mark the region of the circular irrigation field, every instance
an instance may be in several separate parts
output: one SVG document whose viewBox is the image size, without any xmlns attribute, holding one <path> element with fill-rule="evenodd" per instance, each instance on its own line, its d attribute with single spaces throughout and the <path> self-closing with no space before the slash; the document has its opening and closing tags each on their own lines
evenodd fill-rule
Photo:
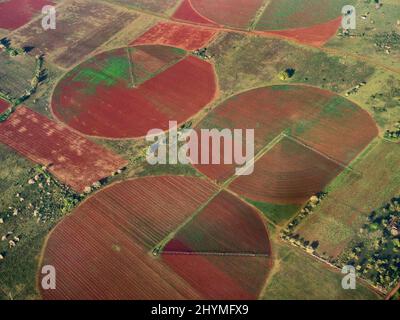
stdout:
<svg viewBox="0 0 400 320">
<path fill-rule="evenodd" d="M 200 16 L 217 24 L 237 28 L 247 28 L 252 26 L 257 30 L 265 31 L 268 30 L 281 30 L 302 28 L 306 28 L 326 23 L 335 19 L 341 16 L 341 10 L 344 5 L 350 5 L 356 2 L 352 0 L 312 0 L 304 1 L 282 0 L 273 0 L 267 1 L 267 6 L 263 0 L 186 0 L 177 12 L 177 17 L 197 21 L 193 17 L 195 16 L 194 11 Z"/>
<path fill-rule="evenodd" d="M 161 176 L 134 179 L 111 185 L 90 197 L 78 207 L 52 231 L 44 249 L 42 265 L 53 265 L 57 271 L 57 286 L 55 290 L 41 290 L 43 299 L 257 299 L 264 285 L 272 262 L 270 245 L 265 225 L 258 212 L 238 198 L 225 191 L 218 191 L 217 187 L 205 179 L 190 177 Z M 161 242 L 166 246 L 159 255 L 153 255 L 154 248 L 159 248 Z"/>
<path fill-rule="evenodd" d="M 210 63 L 189 55 L 183 50 L 166 46 L 150 45 L 116 49 L 98 54 L 79 65 L 63 77 L 54 90 L 51 105 L 52 112 L 57 119 L 76 130 L 87 135 L 108 138 L 133 138 L 145 136 L 150 129 L 168 129 L 169 121 L 175 121 L 182 123 L 198 112 L 214 98 L 216 91 L 216 78 L 214 68 Z"/>
<path fill-rule="evenodd" d="M 350 162 L 379 134 L 375 123 L 368 113 L 352 102 L 332 92 L 313 87 L 300 85 L 278 85 L 250 90 L 230 98 L 217 107 L 199 124 L 198 129 L 226 128 L 231 129 L 254 129 L 256 162 L 253 174 L 246 176 L 239 176 L 231 183 L 229 188 L 239 194 L 253 200 L 282 204 L 301 204 L 314 194 L 323 190 L 328 183 L 342 171 L 347 169 Z M 234 167 L 230 165 L 213 165 L 197 165 L 198 169 L 212 179 L 221 182 L 234 175 Z"/>
</svg>

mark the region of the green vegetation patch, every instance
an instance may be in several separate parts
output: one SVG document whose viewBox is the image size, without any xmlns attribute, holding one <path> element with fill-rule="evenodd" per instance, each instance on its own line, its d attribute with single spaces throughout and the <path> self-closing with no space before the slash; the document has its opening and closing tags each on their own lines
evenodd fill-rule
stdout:
<svg viewBox="0 0 400 320">
<path fill-rule="evenodd" d="M 120 80 L 124 80 L 129 81 L 130 77 L 130 63 L 127 57 L 111 56 L 107 58 L 107 59 L 104 65 L 98 69 L 92 67 L 82 68 L 79 72 L 74 78 L 74 81 L 88 82 L 95 86 L 102 84 L 108 86 L 113 86 L 117 84 Z"/>
<path fill-rule="evenodd" d="M 62 217 L 73 209 L 82 198 L 68 188 L 58 183 L 50 174 L 19 156 L 5 146 L 0 145 L 0 190 L 1 194 L 0 203 L 0 251 L 1 256 L 0 261 L 0 299 L 34 299 L 39 297 L 36 288 L 36 276 L 40 251 L 46 236 Z"/>
<path fill-rule="evenodd" d="M 295 248 L 280 244 L 274 246 L 277 253 L 277 259 L 275 263 L 276 270 L 269 280 L 266 289 L 261 298 L 269 300 L 292 300 L 290 299 L 299 300 L 335 300 L 375 300 L 380 298 L 377 294 L 359 282 L 357 283 L 356 290 L 344 290 L 341 285 L 343 275 L 338 271 L 334 270 L 313 258 Z"/>
<path fill-rule="evenodd" d="M 268 219 L 277 224 L 282 224 L 290 220 L 299 210 L 301 206 L 297 205 L 279 205 L 263 202 L 256 201 L 249 199 L 245 200 L 250 203 L 259 209 Z"/>
<path fill-rule="evenodd" d="M 344 5 L 356 4 L 357 0 L 275 0 L 271 0 L 271 3 L 266 8 L 259 20 L 256 26 L 256 29 L 261 30 L 275 30 L 297 28 L 308 27 L 327 22 L 341 16 L 341 10 Z"/>
</svg>

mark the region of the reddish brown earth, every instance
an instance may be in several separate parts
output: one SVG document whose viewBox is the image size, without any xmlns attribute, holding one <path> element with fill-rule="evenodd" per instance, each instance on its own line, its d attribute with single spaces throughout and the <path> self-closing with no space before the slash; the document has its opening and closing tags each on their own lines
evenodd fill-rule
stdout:
<svg viewBox="0 0 400 320">
<path fill-rule="evenodd" d="M 84 60 L 88 56 L 99 47 L 117 34 L 124 28 L 134 21 L 139 15 L 122 7 L 109 4 L 105 1 L 89 0 L 70 0 L 66 1 L 58 1 L 61 5 L 57 6 L 56 19 L 56 30 L 44 30 L 41 25 L 40 20 L 34 20 L 12 34 L 12 44 L 18 47 L 29 46 L 35 47 L 31 54 L 45 53 L 46 57 L 46 61 L 50 61 L 63 68 L 68 69 Z M 31 0 L 30 2 L 40 3 L 44 0 Z M 26 0 L 17 0 L 16 3 L 22 2 Z"/>
<path fill-rule="evenodd" d="M 168 129 L 170 119 L 180 123 L 185 121 L 205 107 L 214 97 L 216 90 L 216 80 L 213 66 L 209 63 L 192 56 L 183 57 L 178 62 L 174 61 L 164 64 L 166 69 L 161 69 L 157 74 L 134 87 L 132 85 L 131 77 L 125 74 L 115 78 L 106 75 L 104 79 L 93 85 L 91 77 L 81 76 L 82 72 L 99 77 L 104 75 L 102 69 L 97 67 L 97 61 L 119 57 L 123 54 L 127 55 L 126 49 L 122 48 L 100 54 L 80 65 L 67 74 L 59 83 L 54 92 L 51 105 L 54 115 L 69 126 L 87 135 L 111 138 L 134 138 L 144 136 L 152 129 Z M 131 69 L 136 70 L 135 61 L 131 61 Z M 138 65 L 150 65 L 154 62 L 147 64 L 142 62 Z M 126 66 L 126 73 L 132 72 Z M 148 50 L 146 54 L 153 54 Z"/>
<path fill-rule="evenodd" d="M 131 43 L 131 45 L 152 44 L 156 44 L 172 46 L 181 48 L 185 50 L 195 50 L 206 46 L 216 35 L 217 31 L 202 27 L 198 27 L 168 22 L 159 22 L 159 23 L 146 32 L 136 40 Z"/>
<path fill-rule="evenodd" d="M 222 256 L 202 255 L 167 254 L 162 254 L 162 259 L 166 264 L 171 269 L 188 282 L 195 289 L 202 293 L 202 298 L 223 300 L 238 299 L 252 300 L 257 299 L 268 275 L 271 265 L 271 260 L 264 257 Z"/>
<path fill-rule="evenodd" d="M 230 257 L 218 259 L 211 259 L 202 257 L 170 256 L 155 257 L 151 254 L 152 248 L 165 238 L 206 202 L 217 191 L 215 186 L 204 179 L 196 178 L 167 176 L 169 177 L 149 177 L 126 181 L 112 185 L 89 198 L 57 226 L 48 239 L 42 264 L 51 264 L 57 268 L 57 290 L 41 291 L 43 299 L 191 299 L 224 298 L 237 299 L 251 296 L 249 287 L 259 287 L 265 280 L 265 259 L 241 257 Z M 180 265 L 184 266 L 178 273 L 174 268 Z M 253 283 L 248 283 L 249 278 Z"/>
<path fill-rule="evenodd" d="M 173 240 L 166 245 L 164 252 L 208 253 L 225 254 L 237 253 L 240 254 L 258 254 L 267 256 L 270 255 L 270 247 L 265 226 L 257 211 L 227 191 L 222 191 L 187 225 L 176 234 Z M 187 249 L 182 251 L 182 246 Z"/>
<path fill-rule="evenodd" d="M 29 159 L 39 164 L 48 166 L 50 172 L 52 173 L 64 183 L 70 186 L 77 192 L 83 192 L 86 186 L 91 186 L 93 183 L 111 175 L 112 173 L 126 165 L 127 161 L 75 133 L 69 129 L 54 122 L 43 116 L 24 107 L 19 107 L 8 119 L 0 124 L 0 141 L 5 144 L 11 147 Z"/>
<path fill-rule="evenodd" d="M 230 185 L 230 189 L 237 193 L 254 200 L 278 204 L 301 204 L 307 201 L 311 195 L 321 192 L 328 183 L 344 169 L 344 168 L 333 161 L 305 147 L 298 143 L 287 138 L 286 137 L 256 162 L 256 173 L 248 176 L 243 176 L 239 177 Z"/>
<path fill-rule="evenodd" d="M 349 101 L 328 91 L 308 86 L 273 86 L 248 91 L 228 99 L 215 109 L 199 124 L 198 128 L 255 129 L 255 148 L 256 154 L 284 132 L 300 141 L 300 146 L 303 142 L 307 147 L 299 147 L 301 152 L 297 156 L 300 161 L 294 159 L 286 159 L 285 153 L 280 151 L 279 147 L 268 151 L 265 156 L 255 163 L 255 172 L 250 177 L 238 179 L 238 181 L 249 181 L 243 186 L 239 186 L 237 181 L 234 185 L 235 190 L 253 199 L 263 199 L 275 197 L 278 203 L 296 203 L 307 195 L 311 196 L 317 188 L 321 188 L 337 174 L 336 166 L 344 168 L 363 150 L 378 133 L 376 125 L 368 113 Z M 196 167 L 202 172 L 212 179 L 221 182 L 234 175 L 234 165 L 212 165 L 196 165 Z M 288 186 L 290 180 L 299 181 L 299 175 L 305 174 L 304 169 L 313 181 L 296 182 L 296 188 Z M 306 158 L 313 159 L 319 163 L 302 163 Z M 315 177 L 310 175 L 310 170 L 315 170 L 320 173 Z M 282 195 L 287 189 L 287 199 Z M 271 191 L 276 189 L 278 193 L 274 195 Z M 269 181 L 274 184 L 267 187 Z M 330 159 L 327 163 L 323 158 Z"/>
<path fill-rule="evenodd" d="M 286 38 L 295 40 L 302 43 L 319 47 L 325 45 L 337 32 L 341 24 L 342 17 L 337 18 L 328 22 L 316 25 L 310 27 L 282 30 L 263 32 L 259 32 L 259 34 L 272 34 L 281 36 Z"/>
<path fill-rule="evenodd" d="M 9 30 L 13 30 L 18 28 L 22 26 L 28 22 L 32 19 L 34 15 L 41 13 L 42 8 L 46 5 L 53 5 L 54 3 L 50 0 L 7 0 L 3 1 L 0 1 L 0 28 Z"/>
<path fill-rule="evenodd" d="M 3 113 L 9 106 L 8 102 L 5 101 L 0 99 L 0 113 Z"/>
<path fill-rule="evenodd" d="M 256 14 L 258 9 L 262 6 L 264 0 L 187 0 L 198 14 L 218 24 L 238 28 L 247 28 Z M 188 18 L 190 18 L 191 14 L 188 14 Z"/>
<path fill-rule="evenodd" d="M 187 21 L 195 23 L 203 24 L 207 24 L 215 26 L 217 25 L 212 21 L 202 16 L 193 8 L 191 3 L 190 0 L 184 0 L 173 16 L 174 19 Z"/>
</svg>

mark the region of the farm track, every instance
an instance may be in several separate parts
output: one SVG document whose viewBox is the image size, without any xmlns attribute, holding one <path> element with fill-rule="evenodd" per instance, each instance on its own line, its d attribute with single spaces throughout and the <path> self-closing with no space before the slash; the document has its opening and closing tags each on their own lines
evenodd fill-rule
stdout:
<svg viewBox="0 0 400 320">
<path fill-rule="evenodd" d="M 349 53 L 344 53 L 339 50 L 335 49 L 327 48 L 318 48 L 318 49 L 327 53 L 336 55 L 341 56 L 350 56 L 357 60 L 362 61 L 376 65 L 383 69 L 396 73 L 400 74 L 400 69 L 392 68 L 376 62 L 369 58 L 361 55 Z M 278 35 L 267 34 L 267 33 L 260 34 L 260 32 L 243 30 L 233 28 L 221 27 L 213 27 L 207 25 L 206 28 L 213 29 L 218 31 L 247 34 L 250 35 L 258 35 L 272 38 L 281 39 L 290 42 L 297 43 L 297 41 L 289 40 L 285 38 Z M 145 15 L 157 17 L 163 20 L 171 21 L 184 25 L 191 25 L 199 27 L 206 27 L 201 24 L 172 20 L 168 17 L 162 14 L 158 14 L 142 10 L 136 9 L 129 9 Z M 229 182 L 226 186 L 222 187 L 220 191 L 228 187 L 230 183 Z M 303 44 L 302 45 L 306 47 L 314 48 L 316 47 Z M 224 253 L 211 253 L 212 256 L 214 254 L 219 255 L 224 255 Z M 270 148 L 268 148 L 262 153 L 266 153 Z M 262 152 L 261 150 L 257 156 L 259 157 Z M 105 2 L 110 3 L 106 1 L 102 0 L 101 1 Z M 323 263 L 327 261 L 322 260 Z M 168 254 L 174 254 L 172 253 L 165 253 Z M 186 253 L 180 253 L 183 254 L 188 254 Z M 122 7 L 117 5 L 115 6 Z M 204 253 L 206 255 L 208 254 Z"/>
<path fill-rule="evenodd" d="M 388 71 L 398 74 L 400 74 L 400 68 L 394 68 L 390 67 L 364 55 L 355 54 L 355 53 L 344 52 L 340 50 L 331 48 L 321 47 L 300 43 L 297 41 L 286 38 L 277 34 L 273 34 L 266 31 L 260 31 L 246 30 L 242 29 L 223 26 L 216 26 L 206 25 L 199 23 L 185 21 L 185 22 L 172 19 L 168 16 L 164 14 L 158 13 L 136 8 L 130 8 L 128 9 L 144 15 L 158 18 L 164 21 L 170 21 L 184 25 L 190 25 L 199 27 L 204 28 L 212 29 L 223 32 L 232 33 L 242 34 L 247 35 L 253 35 L 263 36 L 267 38 L 278 39 L 286 41 L 294 44 L 299 45 L 313 49 L 317 49 L 326 53 L 342 57 L 351 57 L 359 61 L 365 62 L 372 65 L 377 66 Z M 107 0 L 100 0 L 100 1 L 108 3 Z M 121 7 L 120 5 L 114 4 L 116 6 Z"/>
</svg>

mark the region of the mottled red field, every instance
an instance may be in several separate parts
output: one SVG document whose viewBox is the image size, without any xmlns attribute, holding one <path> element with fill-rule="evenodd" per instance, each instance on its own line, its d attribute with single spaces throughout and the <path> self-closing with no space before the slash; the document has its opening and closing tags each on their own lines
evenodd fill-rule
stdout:
<svg viewBox="0 0 400 320">
<path fill-rule="evenodd" d="M 163 250 L 162 259 L 177 273 L 187 280 L 197 290 L 209 298 L 224 299 L 231 297 L 233 291 L 238 299 L 256 299 L 260 293 L 270 268 L 271 258 L 271 251 L 266 228 L 257 211 L 230 193 L 222 191 L 187 225 L 179 231 Z M 194 267 L 197 272 L 192 272 Z M 220 285 L 222 280 L 224 285 Z"/>
<path fill-rule="evenodd" d="M 205 17 L 201 16 L 193 7 L 190 1 L 191 0 L 184 0 L 173 16 L 174 19 L 187 21 L 195 23 L 206 24 L 216 26 L 217 24 L 210 20 Z"/>
<path fill-rule="evenodd" d="M 172 241 L 168 243 L 163 252 L 209 253 L 224 254 L 257 254 L 266 256 L 270 255 L 270 248 L 266 228 L 257 211 L 227 191 L 222 191 L 187 225 L 177 233 Z"/>
<path fill-rule="evenodd" d="M 190 26 L 176 23 L 166 22 L 160 22 L 130 44 L 136 45 L 147 44 L 157 44 L 178 47 L 187 50 L 195 50 L 206 46 L 216 35 L 217 31 L 201 27 Z"/>
<path fill-rule="evenodd" d="M 17 29 L 25 24 L 30 21 L 35 14 L 41 13 L 41 9 L 46 5 L 51 5 L 54 3 L 50 0 L 7 0 L 3 1 L 0 1 L 0 28 L 11 30 Z"/>
<path fill-rule="evenodd" d="M 263 5 L 263 0 L 187 0 L 200 15 L 218 24 L 238 28 L 245 28 L 249 26 L 257 11 Z M 188 13 L 188 20 L 190 20 L 191 15 Z"/>
<path fill-rule="evenodd" d="M 9 104 L 5 101 L 0 99 L 0 113 L 3 113 L 9 106 Z"/>
<path fill-rule="evenodd" d="M 70 186 L 78 192 L 82 192 L 86 186 L 91 186 L 93 183 L 111 175 L 111 173 L 125 166 L 127 162 L 109 151 L 80 136 L 69 129 L 54 122 L 43 116 L 24 107 L 20 107 L 4 122 L 0 123 L 0 141 L 14 149 L 31 160 L 42 165 L 48 166 L 50 172 L 52 173 L 64 183 Z"/>
<path fill-rule="evenodd" d="M 257 299 L 268 275 L 271 265 L 271 259 L 263 257 L 223 256 L 201 255 L 162 254 L 162 259 L 169 268 L 174 271 L 195 289 L 202 293 L 202 299 L 215 299 L 219 300 L 242 299 L 248 300 Z"/>
<path fill-rule="evenodd" d="M 247 287 L 265 281 L 265 271 L 260 266 L 265 264 L 265 260 L 244 257 L 236 258 L 209 259 L 201 257 L 171 256 L 154 257 L 151 253 L 153 247 L 166 237 L 207 201 L 216 191 L 216 187 L 203 179 L 197 178 L 168 176 L 143 178 L 121 182 L 104 189 L 88 199 L 77 208 L 74 213 L 63 220 L 50 235 L 46 246 L 42 263 L 55 266 L 57 273 L 57 289 L 41 291 L 43 299 L 190 299 L 223 298 L 237 299 L 251 296 Z M 181 265 L 180 261 L 185 267 L 178 272 L 174 271 L 174 266 Z M 247 279 L 256 279 L 260 282 L 247 283 Z M 201 286 L 194 284 L 201 278 Z M 230 265 L 229 271 L 222 266 Z"/>
<path fill-rule="evenodd" d="M 182 56 L 181 60 L 170 63 L 164 63 L 165 68 L 155 75 L 133 87 L 129 69 L 136 70 L 136 61 L 126 62 L 126 70 L 121 67 L 114 68 L 113 72 L 121 73 L 116 76 L 110 76 L 100 68 L 95 67 L 98 60 L 112 61 L 121 57 L 122 48 L 103 53 L 77 67 L 66 75 L 57 86 L 54 92 L 51 106 L 55 116 L 69 126 L 87 135 L 111 138 L 134 138 L 146 135 L 150 129 L 168 129 L 170 120 L 174 120 L 180 123 L 185 121 L 205 107 L 214 97 L 216 90 L 216 82 L 214 69 L 211 64 L 192 56 Z M 148 67 L 154 62 L 147 64 L 142 61 L 138 65 Z M 151 50 L 146 53 L 152 55 Z M 138 71 L 134 71 L 135 78 Z M 127 71 L 122 74 L 121 70 Z M 132 55 L 128 55 L 130 60 Z"/>
<path fill-rule="evenodd" d="M 253 200 L 277 204 L 301 204 L 307 201 L 311 195 L 321 192 L 328 183 L 344 169 L 342 166 L 318 153 L 315 152 L 288 138 L 284 138 L 268 152 L 256 162 L 256 173 L 251 175 L 238 177 L 230 186 L 231 190 Z"/>
<path fill-rule="evenodd" d="M 300 28 L 284 30 L 272 31 L 265 32 L 271 34 L 277 35 L 298 41 L 298 42 L 315 46 L 322 46 L 326 44 L 337 32 L 341 24 L 342 17 L 340 17 L 335 19 L 328 22 L 312 26 L 313 27 Z M 261 31 L 260 34 L 264 34 Z"/>
<path fill-rule="evenodd" d="M 300 161 L 294 159 L 285 159 L 285 153 L 278 148 L 267 151 L 266 155 L 255 163 L 255 170 L 252 176 L 238 180 L 250 182 L 241 187 L 234 183 L 235 190 L 253 199 L 263 199 L 275 197 L 278 203 L 296 203 L 302 198 L 313 194 L 317 187 L 322 187 L 334 177 L 333 173 L 338 173 L 332 168 L 339 164 L 342 168 L 349 164 L 370 142 L 378 133 L 376 125 L 368 113 L 353 103 L 326 90 L 305 86 L 272 86 L 249 91 L 229 99 L 215 109 L 199 124 L 198 128 L 255 129 L 255 154 L 259 152 L 276 138 L 284 132 L 288 135 L 295 137 L 305 143 L 311 152 L 302 151 L 297 156 Z M 211 178 L 220 182 L 225 180 L 234 174 L 234 165 L 197 165 L 198 169 Z M 290 190 L 288 184 L 292 174 L 294 183 L 299 180 L 297 171 L 302 172 L 316 169 L 319 173 L 317 177 L 312 177 L 312 183 L 307 182 L 296 184 L 296 190 Z M 309 158 L 323 162 L 323 158 L 318 154 L 322 154 L 334 162 L 311 164 L 300 162 Z M 287 199 L 280 193 L 273 196 L 269 188 L 287 190 Z M 250 186 L 256 178 L 259 182 Z M 276 185 L 265 186 L 270 182 Z M 277 177 L 278 172 L 281 178 Z"/>
</svg>

